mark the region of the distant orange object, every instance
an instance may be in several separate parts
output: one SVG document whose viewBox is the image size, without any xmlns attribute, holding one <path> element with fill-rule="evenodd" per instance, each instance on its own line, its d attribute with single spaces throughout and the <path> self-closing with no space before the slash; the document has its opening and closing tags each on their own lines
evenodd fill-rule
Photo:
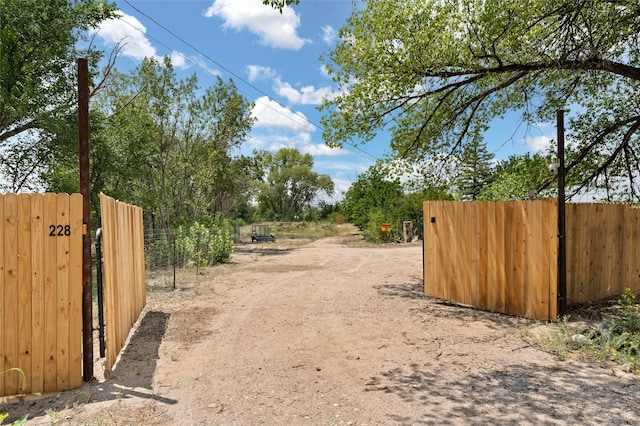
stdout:
<svg viewBox="0 0 640 426">
<path fill-rule="evenodd" d="M 384 232 L 390 232 L 391 228 L 391 225 L 388 223 L 382 223 L 381 226 L 381 231 Z"/>
</svg>

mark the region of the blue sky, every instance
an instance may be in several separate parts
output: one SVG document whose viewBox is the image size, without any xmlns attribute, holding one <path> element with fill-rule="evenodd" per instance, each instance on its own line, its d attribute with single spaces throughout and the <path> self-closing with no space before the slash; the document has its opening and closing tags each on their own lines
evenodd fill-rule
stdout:
<svg viewBox="0 0 640 426">
<path fill-rule="evenodd" d="M 325 72 L 320 56 L 326 56 L 335 43 L 338 29 L 345 24 L 354 7 L 362 7 L 362 2 L 349 0 L 302 0 L 299 5 L 284 9 L 282 14 L 256 0 L 116 0 L 120 19 L 105 22 L 97 30 L 97 46 L 109 53 L 117 41 L 126 43 L 116 63 L 116 68 L 124 73 L 135 66 L 145 57 L 171 56 L 179 76 L 184 78 L 196 72 L 202 87 L 212 84 L 218 75 L 224 80 L 232 78 L 241 93 L 255 104 L 253 113 L 257 120 L 251 133 L 242 150 L 247 155 L 254 149 L 274 151 L 283 147 L 293 147 L 314 156 L 315 172 L 330 174 L 335 184 L 336 194 L 332 200 L 338 200 L 360 173 L 365 171 L 388 151 L 388 137 L 383 133 L 374 141 L 356 148 L 330 149 L 324 143 L 320 126 L 321 114 L 316 110 L 322 98 L 333 96 L 337 89 Z M 517 126 L 517 114 L 496 121 L 486 136 L 489 151 L 494 152 L 496 161 L 512 155 L 541 149 L 556 132 L 551 126 L 541 125 L 528 129 Z"/>
</svg>

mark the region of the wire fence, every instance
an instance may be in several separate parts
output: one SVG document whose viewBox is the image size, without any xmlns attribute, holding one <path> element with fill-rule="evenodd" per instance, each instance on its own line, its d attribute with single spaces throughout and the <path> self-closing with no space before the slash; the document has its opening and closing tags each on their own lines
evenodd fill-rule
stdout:
<svg viewBox="0 0 640 426">
<path fill-rule="evenodd" d="M 183 229 L 172 230 L 154 229 L 145 230 L 144 236 L 145 244 L 145 262 L 147 286 L 150 291 L 168 289 L 175 289 L 191 285 L 196 282 L 207 266 L 211 266 L 227 259 L 231 254 L 234 241 L 238 241 L 240 237 L 240 227 L 237 225 L 231 228 L 217 228 L 211 229 L 200 226 Z"/>
</svg>

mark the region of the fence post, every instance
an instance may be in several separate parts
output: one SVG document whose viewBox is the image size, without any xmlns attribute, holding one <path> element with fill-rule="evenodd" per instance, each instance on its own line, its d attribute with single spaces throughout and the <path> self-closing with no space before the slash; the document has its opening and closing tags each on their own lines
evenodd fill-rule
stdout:
<svg viewBox="0 0 640 426">
<path fill-rule="evenodd" d="M 559 245 L 558 250 L 558 313 L 560 318 L 566 316 L 567 306 L 566 273 L 566 243 L 565 234 L 566 230 L 565 205 L 565 171 L 564 138 L 564 110 L 557 110 L 557 122 L 558 156 L 559 165 L 558 170 L 558 241 Z"/>
<path fill-rule="evenodd" d="M 93 379 L 93 336 L 91 258 L 91 228 L 90 224 L 91 208 L 90 182 L 89 167 L 89 94 L 88 63 L 86 58 L 79 58 L 77 62 L 78 68 L 78 118 L 80 191 L 83 197 L 83 256 L 82 279 L 82 305 L 83 327 L 82 331 L 83 339 L 83 378 L 86 383 Z"/>
</svg>

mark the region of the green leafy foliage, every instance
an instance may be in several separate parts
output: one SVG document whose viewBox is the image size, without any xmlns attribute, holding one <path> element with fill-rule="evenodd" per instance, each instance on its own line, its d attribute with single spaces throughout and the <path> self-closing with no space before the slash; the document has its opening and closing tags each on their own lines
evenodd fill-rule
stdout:
<svg viewBox="0 0 640 426">
<path fill-rule="evenodd" d="M 572 326 L 565 316 L 549 334 L 541 336 L 543 347 L 565 359 L 575 350 L 587 358 L 598 361 L 610 360 L 619 363 L 625 370 L 636 373 L 640 373 L 640 316 L 636 302 L 636 296 L 628 287 L 619 298 L 615 317 L 604 319 L 597 328 L 580 325 Z"/>
<path fill-rule="evenodd" d="M 640 197 L 637 181 L 640 174 L 640 117 L 637 106 L 640 89 L 640 9 L 636 0 L 605 1 L 579 0 L 526 0 L 518 2 L 462 0 L 427 0 L 416 2 L 400 0 L 370 0 L 360 9 L 355 11 L 340 32 L 339 41 L 326 58 L 327 68 L 343 90 L 339 96 L 326 100 L 322 107 L 324 139 L 335 145 L 367 143 L 383 129 L 390 129 L 392 155 L 417 164 L 426 159 L 438 160 L 456 152 L 463 144 L 485 133 L 494 118 L 504 117 L 510 111 L 518 112 L 526 125 L 554 121 L 557 109 L 571 109 L 567 139 L 574 141 L 567 154 L 567 170 L 581 181 L 574 190 L 609 185 L 611 196 L 635 200 Z"/>
<path fill-rule="evenodd" d="M 640 312 L 638 312 L 637 306 L 636 295 L 632 292 L 630 288 L 626 288 L 618 301 L 619 306 L 618 313 L 622 317 L 621 324 L 628 333 L 633 334 L 640 334 Z"/>
<path fill-rule="evenodd" d="M 240 210 L 236 204 L 247 200 L 247 160 L 236 155 L 237 150 L 254 122 L 250 112 L 252 104 L 239 94 L 233 82 L 218 79 L 209 87 L 201 89 L 195 74 L 183 80 L 178 79 L 170 61 L 167 57 L 162 64 L 149 58 L 128 74 L 114 72 L 102 91 L 94 99 L 91 118 L 92 123 L 91 164 L 92 193 L 97 197 L 102 191 L 119 199 L 142 207 L 153 228 L 171 229 L 196 222 L 213 224 L 217 214 L 228 215 Z M 48 190 L 56 192 L 76 192 L 78 184 L 77 159 L 77 118 L 71 114 L 48 146 L 50 150 L 46 170 L 42 176 Z M 97 211 L 97 198 L 93 208 Z"/>
<path fill-rule="evenodd" d="M 28 418 L 28 415 L 24 415 L 24 416 L 18 419 L 11 423 L 12 426 L 21 426 L 25 424 Z M 0 413 L 0 425 L 2 425 L 4 420 L 10 415 L 7 413 Z"/>
<path fill-rule="evenodd" d="M 333 181 L 328 175 L 320 174 L 313 171 L 313 157 L 309 154 L 303 154 L 295 148 L 283 148 L 275 153 L 265 152 L 256 154 L 257 177 L 260 181 L 258 187 L 258 201 L 259 209 L 264 219 L 289 221 L 302 219 L 306 210 L 308 210 L 312 201 L 321 194 L 331 195 L 334 191 Z"/>
<path fill-rule="evenodd" d="M 499 162 L 495 169 L 494 174 L 490 183 L 482 189 L 479 198 L 485 200 L 523 200 L 528 198 L 532 195 L 539 197 L 551 196 L 552 192 L 548 190 L 539 191 L 551 180 L 551 176 L 547 166 L 556 161 L 552 157 L 537 153 L 532 155 L 528 153 L 527 154 L 510 156 L 508 160 Z"/>
<path fill-rule="evenodd" d="M 492 165 L 493 155 L 487 151 L 486 143 L 481 142 L 477 136 L 464 145 L 459 159 L 459 163 L 456 168 L 457 174 L 455 181 L 458 187 L 458 191 L 460 199 L 465 200 L 477 200 L 486 186 L 491 182 L 493 175 Z"/>
<path fill-rule="evenodd" d="M 88 58 L 91 86 L 95 88 L 100 84 L 94 80 L 102 53 L 91 48 L 81 49 L 82 42 L 86 39 L 88 29 L 113 16 L 116 6 L 99 0 L 87 0 L 73 1 L 3 0 L 0 4 L 0 147 L 0 190 L 15 192 L 41 191 L 42 183 L 39 177 L 51 160 L 50 153 L 52 141 L 58 131 L 68 124 L 67 119 L 77 104 L 77 78 L 76 63 L 78 58 Z M 77 163 L 77 130 L 75 136 L 76 147 L 74 157 Z"/>
<path fill-rule="evenodd" d="M 300 0 L 263 0 L 263 4 L 268 5 L 282 12 L 283 8 L 286 6 L 293 4 L 298 4 Z"/>
<path fill-rule="evenodd" d="M 211 249 L 215 262 L 220 263 L 225 263 L 229 261 L 231 257 L 233 250 L 233 241 L 230 237 L 228 231 L 222 231 L 224 232 L 219 232 L 214 235 Z"/>
<path fill-rule="evenodd" d="M 365 228 L 370 221 L 372 215 L 387 214 L 387 219 L 380 222 L 387 222 L 393 219 L 391 215 L 395 213 L 396 207 L 403 196 L 402 186 L 398 180 L 390 180 L 382 173 L 380 168 L 375 166 L 370 168 L 367 172 L 359 176 L 356 182 L 354 182 L 345 194 L 341 207 L 346 220 L 361 228 Z"/>
<path fill-rule="evenodd" d="M 384 167 L 377 165 L 372 167 L 365 173 L 361 174 L 346 192 L 344 198 L 340 203 L 340 210 L 344 215 L 345 220 L 352 223 L 362 229 L 364 238 L 373 242 L 382 242 L 389 239 L 390 235 L 381 231 L 381 223 L 390 223 L 394 229 L 400 227 L 402 222 L 407 221 L 413 222 L 415 226 L 423 222 L 423 200 L 452 200 L 453 196 L 444 187 L 432 186 L 427 184 L 420 187 L 415 187 L 410 191 L 406 191 L 399 179 L 388 177 Z"/>
<path fill-rule="evenodd" d="M 16 372 L 19 376 L 21 380 L 22 384 L 22 388 L 26 387 L 26 377 L 22 369 L 18 368 L 10 368 L 10 369 L 0 372 L 0 374 L 5 374 L 9 372 Z M 16 420 L 11 424 L 14 426 L 19 426 L 25 424 L 28 418 L 28 415 L 24 415 L 24 416 Z M 9 417 L 9 413 L 0 413 L 0 425 L 2 425 L 4 420 Z"/>
<path fill-rule="evenodd" d="M 203 267 L 225 262 L 229 261 L 233 251 L 233 242 L 228 232 L 223 230 L 212 230 L 197 222 L 189 227 L 179 227 L 176 231 L 175 235 L 176 255 L 176 262 L 178 267 L 192 266 Z"/>
<path fill-rule="evenodd" d="M 45 130 L 59 112 L 68 110 L 75 104 L 77 84 L 75 66 L 78 57 L 88 57 L 94 71 L 101 54 L 93 50 L 78 51 L 77 46 L 79 41 L 86 37 L 86 30 L 113 16 L 116 5 L 94 0 L 81 0 L 75 1 L 3 0 L 0 4 L 0 144 L 29 130 Z"/>
</svg>

